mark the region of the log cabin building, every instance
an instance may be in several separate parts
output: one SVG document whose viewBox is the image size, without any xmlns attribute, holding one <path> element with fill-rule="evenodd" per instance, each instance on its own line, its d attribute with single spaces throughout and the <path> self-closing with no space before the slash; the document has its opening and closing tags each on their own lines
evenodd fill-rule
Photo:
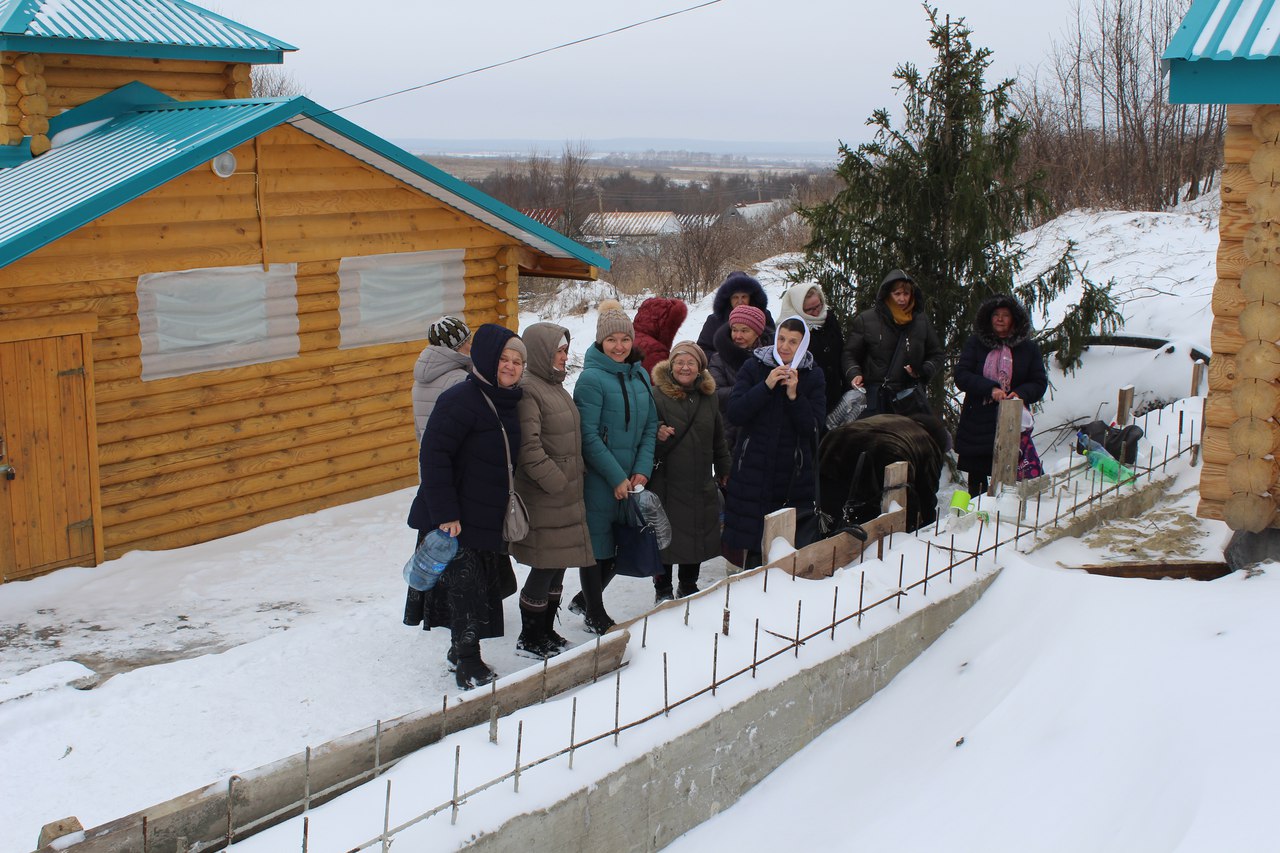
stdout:
<svg viewBox="0 0 1280 853">
<path fill-rule="evenodd" d="M 1213 293 L 1212 357 L 1204 417 L 1203 456 L 1198 516 L 1223 520 L 1235 531 L 1259 532 L 1280 525 L 1276 501 L 1280 493 L 1280 469 L 1275 458 L 1280 452 L 1280 291 L 1280 26 L 1271 3 L 1243 3 L 1233 0 L 1194 0 L 1163 56 L 1169 75 L 1170 103 L 1226 104 L 1217 277 Z"/>
<path fill-rule="evenodd" d="M 294 47 L 180 0 L 0 0 L 0 581 L 28 577 L 68 565 L 92 565 L 134 549 L 176 548 L 416 484 L 417 454 L 409 390 L 429 322 L 446 313 L 517 328 L 519 275 L 593 280 L 608 261 L 304 97 L 251 98 L 250 66 L 277 63 Z"/>
</svg>

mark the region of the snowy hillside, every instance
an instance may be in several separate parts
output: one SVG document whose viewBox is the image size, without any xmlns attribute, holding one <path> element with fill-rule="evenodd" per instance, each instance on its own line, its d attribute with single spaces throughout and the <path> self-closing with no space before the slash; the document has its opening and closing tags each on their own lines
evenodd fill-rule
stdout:
<svg viewBox="0 0 1280 853">
<path fill-rule="evenodd" d="M 1280 592 L 1270 573 L 1209 583 L 1120 581 L 1064 571 L 1060 566 L 1107 559 L 1116 540 L 1067 541 L 1026 557 L 1009 556 L 1006 571 L 975 609 L 874 701 L 784 767 L 733 811 L 678 843 L 677 850 L 717 847 L 843 849 L 912 850 L 1239 850 L 1266 849 L 1266 769 L 1280 757 L 1280 745 L 1265 723 L 1274 690 L 1259 681 L 1280 643 L 1272 613 Z M 9 771 L 0 776 L 0 850 L 30 850 L 42 823 L 73 814 L 89 827 L 391 717 L 439 703 L 455 687 L 441 664 L 449 637 L 400 625 L 404 589 L 398 573 L 414 542 L 404 522 L 411 489 L 179 550 L 130 554 L 95 568 L 73 568 L 0 588 L 0 752 Z M 1175 352 L 1094 348 L 1074 376 L 1053 375 L 1053 394 L 1036 420 L 1047 451 L 1057 425 L 1110 416 L 1119 384 L 1135 384 L 1140 406 L 1178 400 L 1190 390 L 1190 346 L 1207 349 L 1217 223 L 1209 199 L 1173 213 L 1071 213 L 1027 235 L 1035 258 L 1046 264 L 1070 238 L 1094 280 L 1116 278 L 1130 332 L 1175 340 Z M 1180 556 L 1215 558 L 1225 539 L 1223 525 L 1192 520 L 1196 471 L 1182 471 L 1173 501 L 1127 534 L 1133 548 L 1176 516 Z M 599 300 L 609 289 L 597 284 L 585 295 L 571 286 L 545 317 L 571 328 L 575 363 L 594 339 L 595 313 L 563 314 Z M 606 592 L 615 619 L 637 616 L 653 603 L 649 584 L 623 578 Z M 512 652 L 519 621 L 514 597 L 507 601 L 507 638 L 485 641 L 485 658 L 504 675 L 528 664 Z M 782 292 L 785 257 L 758 271 L 772 300 Z M 696 337 L 711 297 L 691 309 L 681 337 Z M 560 631 L 577 643 L 589 640 L 578 618 L 564 613 Z M 704 566 L 707 581 L 723 576 L 722 565 Z M 522 314 L 522 326 L 545 318 Z"/>
</svg>

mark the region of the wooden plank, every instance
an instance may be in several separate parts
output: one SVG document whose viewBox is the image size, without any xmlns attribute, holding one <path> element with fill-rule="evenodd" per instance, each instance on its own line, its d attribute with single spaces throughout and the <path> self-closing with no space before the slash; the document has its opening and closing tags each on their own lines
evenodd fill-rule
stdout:
<svg viewBox="0 0 1280 853">
<path fill-rule="evenodd" d="M 201 527 L 181 530 L 128 542 L 109 544 L 104 558 L 114 559 L 130 551 L 142 549 L 155 550 L 186 547 L 252 529 L 262 525 L 385 494 L 416 485 L 418 479 L 416 473 L 400 478 L 318 496 L 295 503 L 257 511 L 250 515 L 233 516 L 217 521 L 208 521 Z"/>
<path fill-rule="evenodd" d="M 763 559 L 767 561 L 775 539 L 782 538 L 788 547 L 794 548 L 796 531 L 796 510 L 792 507 L 784 507 L 766 515 L 763 520 L 762 537 L 760 551 Z"/>
<path fill-rule="evenodd" d="M 1218 276 L 1222 278 L 1232 278 L 1239 279 L 1245 267 L 1252 263 L 1245 253 L 1242 241 L 1238 240 L 1220 240 L 1216 255 L 1216 264 Z"/>
<path fill-rule="evenodd" d="M 200 268 L 257 264 L 262 253 L 254 241 L 242 240 L 232 244 L 192 248 L 186 247 L 162 247 L 140 255 L 124 255 L 112 252 L 98 252 L 82 255 L 71 254 L 55 256 L 42 249 L 19 260 L 0 270 L 0 284 L 7 285 L 21 279 L 59 283 L 138 276 L 145 273 Z"/>
<path fill-rule="evenodd" d="M 1251 229 L 1256 225 L 1257 221 L 1246 205 L 1241 203 L 1228 203 L 1224 202 L 1221 207 L 1219 223 L 1219 235 L 1221 240 L 1243 241 L 1248 235 Z"/>
<path fill-rule="evenodd" d="M 1236 366 L 1234 357 L 1225 354 L 1221 355 L 1216 354 L 1208 366 L 1208 383 L 1209 393 L 1220 392 L 1230 392 L 1236 380 Z"/>
<path fill-rule="evenodd" d="M 100 406 L 109 402 L 142 398 L 160 398 L 169 393 L 194 391 L 203 395 L 206 388 L 213 389 L 222 385 L 263 378 L 320 371 L 333 375 L 348 368 L 355 362 L 385 361 L 384 370 L 399 371 L 404 364 L 411 365 L 426 344 L 424 340 L 379 345 L 355 350 L 336 350 L 301 355 L 294 359 L 281 360 L 184 376 L 141 382 L 137 379 L 95 383 Z M 207 393 L 221 395 L 221 391 L 211 390 Z M 190 404 L 195 405 L 206 398 L 202 397 Z M 235 398 L 232 390 L 226 399 Z"/>
<path fill-rule="evenodd" d="M 367 370 L 366 375 L 350 381 L 309 383 L 302 389 L 252 396 L 174 411 L 99 423 L 99 441 L 105 446 L 149 436 L 180 433 L 200 427 L 221 424 L 233 425 L 247 418 L 303 409 L 311 409 L 368 398 L 379 399 L 386 394 L 402 393 L 407 405 L 411 377 L 405 374 L 369 375 Z"/>
<path fill-rule="evenodd" d="M 339 474 L 325 479 L 227 499 L 199 507 L 116 525 L 103 525 L 109 552 L 132 543 L 141 543 L 168 534 L 206 525 L 213 525 L 247 516 L 259 516 L 272 510 L 334 495 L 341 497 L 336 503 L 344 503 L 353 498 L 341 498 L 342 492 L 350 493 L 370 486 L 391 485 L 400 488 L 417 481 L 417 465 L 405 460 Z M 207 541 L 211 536 L 194 541 Z M 292 513 L 279 517 L 292 517 Z"/>
<path fill-rule="evenodd" d="M 341 193 L 309 191 L 271 194 L 266 197 L 265 209 L 270 216 L 293 217 L 321 216 L 343 213 L 357 213 L 443 209 L 443 205 L 434 199 L 401 186 L 370 189 L 349 189 Z"/>
<path fill-rule="evenodd" d="M 12 319 L 29 319 L 40 317 L 60 316 L 67 313 L 91 314 L 99 318 L 101 322 L 121 316 L 136 315 L 137 309 L 137 299 L 130 295 L 105 297 L 87 297 L 79 299 L 51 300 L 43 300 L 36 302 L 24 302 L 12 301 L 0 307 L 0 324 Z M 31 298 L 37 295 L 27 288 L 23 293 Z"/>
<path fill-rule="evenodd" d="M 486 227 L 471 228 L 333 237 L 324 240 L 306 239 L 277 239 L 273 241 L 270 260 L 274 263 L 313 260 L 331 256 L 354 257 L 376 254 L 467 248 L 471 246 L 488 246 L 494 241 L 495 233 Z"/>
<path fill-rule="evenodd" d="M 100 456 L 103 466 L 131 460 L 142 460 L 178 452 L 187 447 L 201 447 L 235 441 L 276 432 L 283 432 L 333 420 L 380 413 L 392 409 L 411 412 L 405 389 L 394 392 L 333 403 L 329 411 L 319 412 L 308 407 L 247 418 L 236 422 L 223 422 L 201 427 L 184 428 L 178 432 L 153 435 L 122 442 L 112 443 L 100 440 Z"/>
<path fill-rule="evenodd" d="M 1226 106 L 1226 122 L 1228 127 L 1241 126 L 1252 131 L 1252 126 L 1255 115 L 1260 108 L 1259 105 L 1250 105 L 1231 104 Z"/>
<path fill-rule="evenodd" d="M 1238 353 L 1245 343 L 1245 340 L 1239 329 L 1239 324 L 1237 318 L 1223 317 L 1215 317 L 1211 326 L 1211 349 L 1215 355 L 1219 353 L 1233 354 Z"/>
<path fill-rule="evenodd" d="M 1016 485 L 1021 433 L 1023 403 L 1019 398 L 1000 400 L 994 444 L 992 471 L 987 495 L 994 496 L 998 494 L 1002 486 L 1012 486 Z M 901 505 L 906 507 L 905 500 Z"/>
<path fill-rule="evenodd" d="M 1247 299 L 1241 287 L 1240 280 L 1219 278 L 1214 285 L 1211 304 L 1214 317 L 1238 318 L 1247 303 Z"/>
<path fill-rule="evenodd" d="M 1126 426 L 1130 421 L 1133 404 L 1135 387 L 1131 384 L 1123 386 L 1118 390 L 1117 407 L 1115 422 L 1120 426 Z"/>
<path fill-rule="evenodd" d="M 1226 465 L 1211 463 L 1206 460 L 1203 467 L 1200 482 L 1200 493 L 1202 498 L 1224 502 L 1232 497 L 1233 493 L 1227 482 L 1226 473 Z"/>
<path fill-rule="evenodd" d="M 149 254 L 177 249 L 200 250 L 206 247 L 223 247 L 247 242 L 251 247 L 257 247 L 259 239 L 257 216 L 243 219 L 190 222 L 177 221 L 164 224 L 85 226 L 74 232 L 74 239 L 57 240 L 40 251 L 46 258 L 89 257 L 101 253 Z"/>
<path fill-rule="evenodd" d="M 1223 203 L 1244 203 L 1248 197 L 1259 185 L 1252 175 L 1247 165 L 1241 164 L 1228 164 L 1223 167 L 1220 176 L 1220 195 Z"/>
<path fill-rule="evenodd" d="M 166 59 L 74 54 L 52 54 L 42 54 L 45 72 L 58 68 L 151 71 L 161 72 L 215 74 L 226 67 L 226 63 L 221 61 L 200 61 L 184 59 Z"/>
<path fill-rule="evenodd" d="M 1195 397 L 1200 395 L 1202 390 L 1205 386 L 1205 380 L 1207 373 L 1207 365 L 1203 359 L 1196 359 L 1193 363 L 1192 370 L 1191 389 L 1190 396 Z"/>
<path fill-rule="evenodd" d="M 244 499 L 258 494 L 293 486 L 305 488 L 316 481 L 393 463 L 402 474 L 406 465 L 415 471 L 418 452 L 416 440 L 396 429 L 390 444 L 361 451 L 341 447 L 332 455 L 305 462 L 298 458 L 284 460 L 287 464 L 275 469 L 256 473 L 215 468 L 210 473 L 225 478 L 192 484 L 189 488 L 153 494 L 152 481 L 121 484 L 116 494 L 104 494 L 103 524 L 110 527 L 201 507 L 220 501 Z"/>
<path fill-rule="evenodd" d="M 1215 561 L 1170 560 L 1164 561 L 1115 562 L 1102 564 L 1085 564 L 1066 568 L 1085 571 L 1091 574 L 1121 578 L 1144 579 L 1191 579 L 1205 581 L 1214 580 L 1225 576 L 1232 571 L 1225 562 Z"/>
<path fill-rule="evenodd" d="M 174 92 L 200 92 L 209 95 L 221 94 L 228 81 L 222 68 L 215 73 L 201 73 L 195 70 L 187 71 L 148 69 L 125 69 L 86 68 L 54 64 L 47 66 L 43 75 L 50 89 L 59 88 L 118 88 L 136 80 L 175 97 Z"/>
<path fill-rule="evenodd" d="M 403 184 L 388 175 L 366 167 L 352 166 L 315 168 L 283 169 L 265 172 L 259 177 L 270 196 L 277 193 L 334 192 L 344 192 L 352 190 L 371 190 L 403 188 Z"/>
<path fill-rule="evenodd" d="M 97 330 L 97 318 L 91 314 L 77 313 L 0 321 L 0 342 L 31 340 Z"/>
<path fill-rule="evenodd" d="M 0 342 L 0 464 L 10 464 L 12 460 L 8 450 L 17 441 L 16 416 L 9 410 L 13 407 L 7 403 L 14 393 L 14 370 L 12 366 L 13 343 Z M 17 498 L 15 485 L 4 476 L 0 476 L 0 582 L 18 578 L 16 530 L 11 505 Z"/>
<path fill-rule="evenodd" d="M 1207 500 L 1202 498 L 1197 504 L 1196 517 L 1209 519 L 1226 522 L 1224 502 Z"/>
<path fill-rule="evenodd" d="M 136 477 L 105 485 L 102 490 L 103 507 L 114 507 L 133 501 L 198 489 L 205 486 L 237 481 L 242 478 L 274 473 L 282 470 L 368 452 L 393 450 L 406 452 L 413 458 L 417 458 L 418 449 L 414 435 L 404 429 L 404 423 L 389 419 L 387 427 L 375 432 L 346 432 L 328 440 L 303 444 L 292 440 L 273 452 L 229 458 L 208 456 L 199 467 L 189 467 L 180 471 L 155 473 L 155 468 L 137 468 Z"/>
<path fill-rule="evenodd" d="M 1228 125 L 1224 131 L 1223 144 L 1223 163 L 1230 165 L 1248 165 L 1259 144 L 1258 140 L 1254 135 L 1251 127 L 1239 125 Z"/>
</svg>

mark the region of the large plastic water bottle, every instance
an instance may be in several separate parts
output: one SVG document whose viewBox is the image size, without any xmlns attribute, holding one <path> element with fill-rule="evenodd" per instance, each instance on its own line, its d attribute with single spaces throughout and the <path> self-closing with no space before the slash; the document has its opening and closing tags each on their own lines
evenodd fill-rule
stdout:
<svg viewBox="0 0 1280 853">
<path fill-rule="evenodd" d="M 415 590 L 424 592 L 432 589 L 447 565 L 456 555 L 458 548 L 457 540 L 438 528 L 428 533 L 411 558 L 404 566 L 403 575 L 405 582 Z"/>
<path fill-rule="evenodd" d="M 1092 468 L 1100 473 L 1104 479 L 1114 483 L 1128 483 L 1136 480 L 1136 475 L 1133 470 L 1123 465 L 1117 460 L 1099 443 L 1086 435 L 1083 431 L 1079 431 L 1077 436 L 1078 446 L 1084 448 L 1083 452 Z"/>
</svg>

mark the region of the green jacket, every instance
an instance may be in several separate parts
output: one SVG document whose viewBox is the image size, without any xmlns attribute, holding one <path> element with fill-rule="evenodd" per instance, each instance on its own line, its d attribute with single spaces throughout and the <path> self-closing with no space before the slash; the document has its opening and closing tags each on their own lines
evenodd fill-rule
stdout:
<svg viewBox="0 0 1280 853">
<path fill-rule="evenodd" d="M 652 474 L 658 420 L 648 377 L 642 366 L 638 352 L 632 351 L 634 361 L 614 362 L 595 344 L 586 352 L 583 372 L 576 383 L 573 396 L 581 416 L 582 446 L 586 470 L 584 496 L 594 555 L 597 560 L 612 558 L 616 551 L 612 528 L 614 521 L 621 520 L 620 503 L 613 496 L 614 487 L 635 473 L 649 478 Z"/>
</svg>

